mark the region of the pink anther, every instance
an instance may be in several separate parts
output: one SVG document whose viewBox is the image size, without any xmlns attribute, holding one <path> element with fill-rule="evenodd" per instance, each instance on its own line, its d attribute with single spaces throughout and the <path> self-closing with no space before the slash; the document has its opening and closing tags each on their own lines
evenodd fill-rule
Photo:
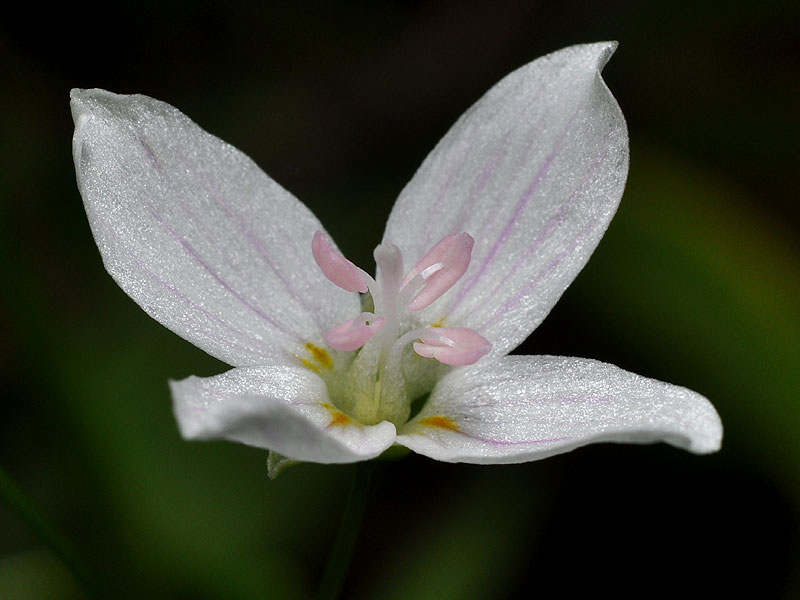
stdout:
<svg viewBox="0 0 800 600">
<path fill-rule="evenodd" d="M 470 328 L 439 328 L 431 327 L 423 330 L 419 337 L 420 341 L 413 344 L 415 352 L 421 356 L 428 358 L 433 358 L 445 364 L 456 366 L 470 365 L 474 363 L 490 351 L 491 345 L 485 338 Z"/>
<path fill-rule="evenodd" d="M 360 348 L 376 333 L 381 330 L 384 325 L 385 321 L 382 317 L 377 317 L 371 313 L 362 313 L 359 317 L 345 322 L 330 329 L 323 333 L 323 337 L 329 346 L 337 350 L 346 351 L 353 351 Z"/>
<path fill-rule="evenodd" d="M 444 237 L 408 272 L 402 282 L 401 289 L 407 285 L 422 287 L 408 304 L 408 309 L 414 311 L 420 310 L 428 306 L 442 295 L 456 283 L 466 271 L 470 262 L 474 240 L 468 233 L 455 233 Z"/>
<path fill-rule="evenodd" d="M 330 240 L 324 233 L 317 231 L 314 235 L 312 243 L 312 252 L 316 262 L 327 278 L 335 284 L 347 291 L 366 293 L 369 289 L 362 271 L 335 249 Z"/>
</svg>

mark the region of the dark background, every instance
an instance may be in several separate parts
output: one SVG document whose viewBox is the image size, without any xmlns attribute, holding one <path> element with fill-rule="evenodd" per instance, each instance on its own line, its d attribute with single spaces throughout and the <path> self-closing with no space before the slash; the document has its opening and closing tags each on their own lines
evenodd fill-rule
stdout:
<svg viewBox="0 0 800 600">
<path fill-rule="evenodd" d="M 175 105 L 212 133 L 242 149 L 316 213 L 347 256 L 368 270 L 394 198 L 430 149 L 462 112 L 505 73 L 545 53 L 576 43 L 615 39 L 621 44 L 604 73 L 631 127 L 631 173 L 620 211 L 588 266 L 520 352 L 593 357 L 697 390 L 712 399 L 725 425 L 723 450 L 702 458 L 665 446 L 594 446 L 541 462 L 499 467 L 447 465 L 413 455 L 379 469 L 346 593 L 351 598 L 564 598 L 605 592 L 618 597 L 800 597 L 798 518 L 800 511 L 800 274 L 797 134 L 800 91 L 798 15 L 793 2 L 577 2 L 373 2 L 272 4 L 222 1 L 80 3 L 53 10 L 33 3 L 6 11 L 0 21 L 0 276 L 0 382 L 0 464 L 65 535 L 114 596 L 202 599 L 307 598 L 313 594 L 341 513 L 351 468 L 302 465 L 268 481 L 265 452 L 230 443 L 183 443 L 174 424 L 166 380 L 221 373 L 224 367 L 153 321 L 120 291 L 102 268 L 74 182 L 68 92 L 71 87 L 103 87 L 119 93 L 143 92 Z M 4 505 L 0 505 L 0 598 L 81 598 L 73 578 Z"/>
</svg>

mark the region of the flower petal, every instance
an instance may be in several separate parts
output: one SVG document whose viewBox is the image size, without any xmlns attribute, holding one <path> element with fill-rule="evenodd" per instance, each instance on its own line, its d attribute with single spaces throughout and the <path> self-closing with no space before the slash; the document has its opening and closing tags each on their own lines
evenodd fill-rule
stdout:
<svg viewBox="0 0 800 600">
<path fill-rule="evenodd" d="M 342 463 L 367 460 L 377 456 L 393 444 L 395 437 L 395 426 L 387 422 L 368 427 L 361 426 L 331 405 L 323 380 L 309 370 L 291 365 L 278 365 L 270 367 L 235 368 L 221 375 L 209 378 L 190 377 L 181 381 L 171 381 L 174 409 L 182 434 L 186 439 L 225 439 L 271 450 L 291 459 L 322 463 Z"/>
<path fill-rule="evenodd" d="M 645 443 L 663 441 L 696 453 L 714 452 L 720 448 L 722 428 L 718 415 L 706 398 L 689 390 L 624 371 L 612 365 L 586 359 L 543 356 L 506 356 L 465 369 L 454 369 L 436 386 L 423 410 L 401 430 L 397 442 L 420 454 L 448 462 L 492 463 L 516 463 L 540 459 L 595 442 Z"/>
<path fill-rule="evenodd" d="M 198 127 L 175 108 L 146 96 L 122 96 L 99 90 L 73 90 L 71 103 L 76 127 L 73 148 L 78 183 L 92 230 L 108 271 L 120 285 L 152 317 L 211 354 L 237 367 L 257 364 L 318 337 L 320 332 L 359 311 L 358 298 L 330 285 L 314 262 L 310 245 L 315 231 L 323 229 L 311 212 L 258 168 L 247 156 Z"/>
<path fill-rule="evenodd" d="M 383 239 L 396 244 L 410 261 L 422 256 L 433 243 L 452 231 L 465 231 L 476 239 L 469 270 L 447 294 L 419 316 L 422 325 L 444 318 L 448 325 L 473 328 L 493 343 L 492 355 L 505 354 L 519 344 L 540 323 L 589 258 L 615 212 L 625 184 L 628 162 L 628 136 L 622 112 L 598 73 L 617 45 L 609 42 L 569 47 L 534 61 L 504 78 L 459 119 L 422 165 L 395 203 Z"/>
</svg>

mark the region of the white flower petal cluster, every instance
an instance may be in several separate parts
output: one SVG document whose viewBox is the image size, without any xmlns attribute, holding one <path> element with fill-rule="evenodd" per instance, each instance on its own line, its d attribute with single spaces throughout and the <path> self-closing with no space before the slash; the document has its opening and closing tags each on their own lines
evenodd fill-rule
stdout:
<svg viewBox="0 0 800 600">
<path fill-rule="evenodd" d="M 397 443 L 436 460 L 481 463 L 512 463 L 538 459 L 594 442 L 666 442 L 702 454 L 720 447 L 722 427 L 713 406 L 699 394 L 588 359 L 507 355 L 538 326 L 590 257 L 613 216 L 624 189 L 628 165 L 628 136 L 622 112 L 599 74 L 616 44 L 600 43 L 568 47 L 534 61 L 505 77 L 459 119 L 422 165 L 396 201 L 377 252 L 375 280 L 341 256 L 314 215 L 241 152 L 203 130 L 172 106 L 142 95 L 123 96 L 96 89 L 72 92 L 75 167 L 91 228 L 109 274 L 148 314 L 182 337 L 234 367 L 220 376 L 171 382 L 176 417 L 185 438 L 224 438 L 271 450 L 293 460 L 338 463 L 368 460 Z"/>
</svg>

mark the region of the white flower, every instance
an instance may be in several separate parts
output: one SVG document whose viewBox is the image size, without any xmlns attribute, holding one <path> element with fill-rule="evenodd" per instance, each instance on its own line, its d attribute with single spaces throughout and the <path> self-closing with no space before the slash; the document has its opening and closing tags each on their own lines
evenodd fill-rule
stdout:
<svg viewBox="0 0 800 600">
<path fill-rule="evenodd" d="M 74 154 L 78 182 L 92 229 L 108 272 L 148 314 L 189 341 L 235 368 L 219 376 L 171 382 L 176 417 L 185 438 L 224 438 L 272 450 L 293 460 L 339 463 L 373 459 L 395 443 L 438 460 L 483 463 L 512 463 L 538 459 L 594 442 L 667 442 L 701 454 L 719 449 L 722 427 L 710 402 L 694 392 L 588 359 L 507 355 L 535 329 L 587 261 L 613 216 L 623 191 L 628 165 L 628 141 L 624 116 L 598 73 L 616 47 L 611 42 L 570 47 L 536 60 L 506 77 L 473 106 L 439 143 L 398 198 L 376 252 L 376 280 L 341 256 L 311 212 L 236 149 L 207 133 L 173 107 L 142 95 L 122 96 L 99 90 L 73 90 Z"/>
</svg>

